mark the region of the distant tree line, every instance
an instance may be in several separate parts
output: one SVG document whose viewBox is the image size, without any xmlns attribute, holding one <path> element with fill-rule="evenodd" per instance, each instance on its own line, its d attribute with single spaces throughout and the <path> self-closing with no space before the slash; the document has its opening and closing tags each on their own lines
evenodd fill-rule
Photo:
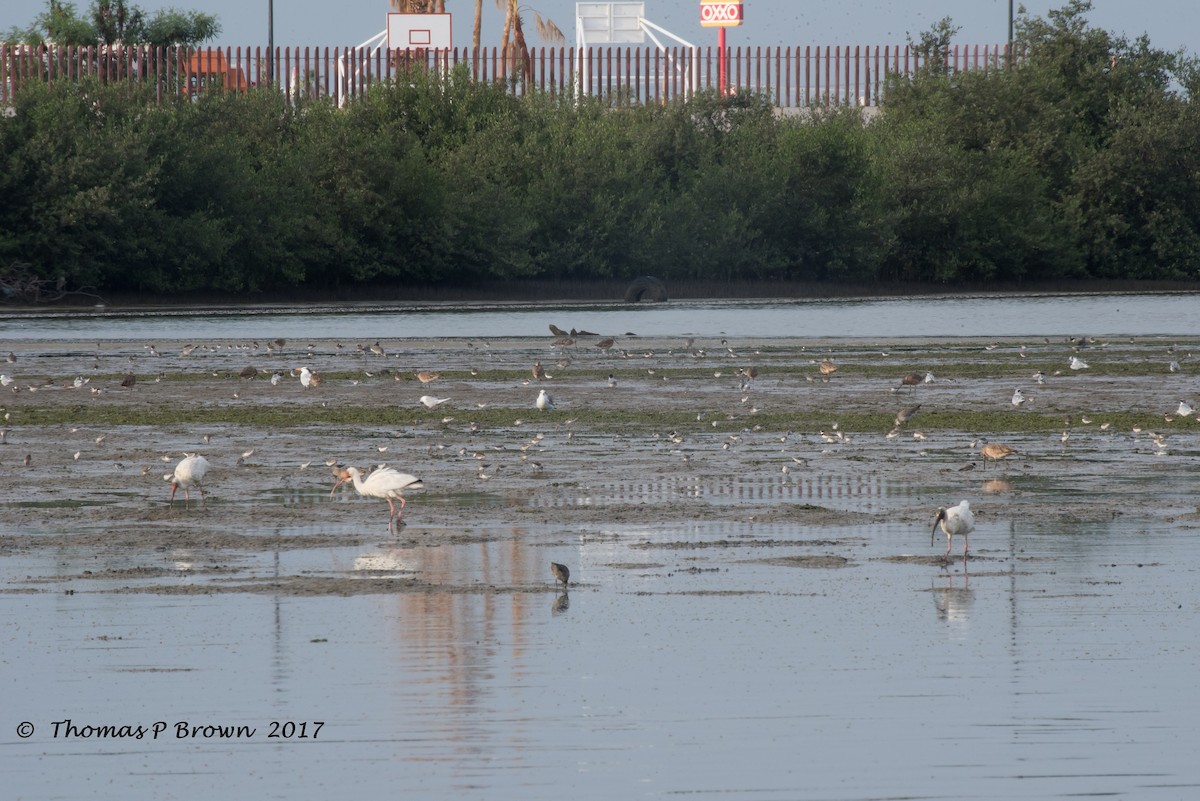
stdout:
<svg viewBox="0 0 1200 801">
<path fill-rule="evenodd" d="M 950 73 L 935 56 L 915 79 L 892 81 L 880 117 L 865 126 L 856 110 L 814 110 L 808 118 L 781 118 L 762 97 L 706 95 L 667 105 L 627 106 L 543 95 L 517 97 L 459 71 L 440 77 L 414 71 L 340 110 L 324 100 L 293 102 L 277 91 L 219 94 L 159 106 L 132 84 L 55 84 L 22 88 L 13 115 L 0 118 L 0 266 L 16 263 L 58 286 L 155 293 L 210 291 L 242 293 L 387 283 L 459 285 L 483 279 L 622 279 L 650 273 L 664 279 L 827 281 L 981 285 L 1064 279 L 1200 279 L 1200 113 L 1193 102 L 1200 80 L 1195 60 L 1087 26 L 1088 2 L 1077 0 L 1042 19 L 1021 16 L 1017 36 L 1027 55 L 1020 68 Z M 933 54 L 955 33 L 946 19 L 921 39 Z"/>
<path fill-rule="evenodd" d="M 86 13 L 79 12 L 73 3 L 56 0 L 47 0 L 47 7 L 28 28 L 13 27 L 3 36 L 8 43 L 35 44 L 52 43 L 60 45 L 148 45 L 154 47 L 166 47 L 176 45 L 196 45 L 213 38 L 221 32 L 220 24 L 215 16 L 193 11 L 183 11 L 169 8 L 161 9 L 150 15 L 140 7 L 123 0 L 94 0 Z"/>
</svg>

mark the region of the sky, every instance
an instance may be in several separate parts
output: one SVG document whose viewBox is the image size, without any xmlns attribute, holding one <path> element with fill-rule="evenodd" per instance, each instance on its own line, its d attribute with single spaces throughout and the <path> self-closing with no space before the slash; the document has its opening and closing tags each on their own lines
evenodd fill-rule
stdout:
<svg viewBox="0 0 1200 801">
<path fill-rule="evenodd" d="M 902 44 L 928 30 L 946 16 L 961 30 L 954 42 L 971 45 L 1000 44 L 1007 40 L 1009 0 L 744 0 L 745 24 L 727 31 L 728 46 L 867 45 Z M 317 0 L 273 0 L 276 45 L 345 47 L 359 45 L 385 29 L 389 0 L 338 0 L 334 4 Z M 1200 13 L 1196 13 L 1196 0 L 1094 0 L 1088 19 L 1092 26 L 1132 39 L 1145 32 L 1156 49 L 1172 51 L 1182 48 L 1193 54 L 1200 53 Z M 268 0 L 131 0 L 148 12 L 167 7 L 215 14 L 224 30 L 213 44 L 224 46 L 264 46 L 268 37 Z M 717 30 L 699 26 L 699 0 L 645 0 L 647 20 L 698 46 L 716 46 Z M 521 7 L 554 21 L 565 33 L 567 46 L 575 45 L 575 0 L 521 0 Z M 0 31 L 27 27 L 46 6 L 46 0 L 0 0 Z M 454 46 L 470 46 L 475 0 L 446 0 L 447 10 L 453 14 Z M 484 0 L 483 44 L 499 45 L 502 19 L 494 0 Z M 1027 0 L 1023 4 L 1032 16 L 1044 17 L 1049 10 L 1065 7 L 1067 0 Z M 74 0 L 77 9 L 89 8 L 93 0 Z M 531 45 L 545 44 L 527 33 Z"/>
</svg>

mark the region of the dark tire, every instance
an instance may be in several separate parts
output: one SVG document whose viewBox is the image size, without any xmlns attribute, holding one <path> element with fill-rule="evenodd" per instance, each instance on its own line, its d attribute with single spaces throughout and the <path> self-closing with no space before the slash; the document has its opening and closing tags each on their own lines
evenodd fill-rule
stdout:
<svg viewBox="0 0 1200 801">
<path fill-rule="evenodd" d="M 668 298 L 665 284 L 660 280 L 651 276 L 641 276 L 632 281 L 626 290 L 624 298 L 626 303 L 651 302 L 667 302 Z"/>
</svg>

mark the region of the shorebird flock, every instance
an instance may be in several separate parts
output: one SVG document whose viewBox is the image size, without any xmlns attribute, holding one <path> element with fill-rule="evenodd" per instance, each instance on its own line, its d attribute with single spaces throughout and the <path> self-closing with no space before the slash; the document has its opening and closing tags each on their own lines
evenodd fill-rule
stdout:
<svg viewBox="0 0 1200 801">
<path fill-rule="evenodd" d="M 1071 459 L 1102 438 L 1112 450 L 1169 457 L 1172 439 L 1199 433 L 1195 408 L 1200 370 L 1188 347 L 1146 341 L 1105 343 L 1088 337 L 1019 344 L 961 342 L 948 351 L 857 343 L 814 346 L 696 336 L 648 341 L 628 332 L 606 335 L 551 325 L 543 341 L 464 339 L 449 346 L 416 349 L 406 342 L 269 341 L 126 345 L 98 343 L 93 353 L 13 352 L 0 377 L 4 416 L 0 434 L 0 468 L 101 469 L 154 473 L 154 458 L 171 462 L 169 508 L 182 488 L 187 511 L 196 489 L 202 511 L 211 489 L 236 487 L 239 470 L 282 472 L 293 486 L 307 467 L 324 462 L 333 472 L 332 497 L 344 483 L 363 496 L 387 501 L 389 532 L 405 526 L 406 492 L 456 482 L 584 481 L 636 441 L 662 460 L 654 469 L 743 479 L 754 468 L 781 481 L 800 481 L 825 459 L 843 470 L 869 472 L 874 462 L 939 464 L 946 483 L 964 484 L 971 470 L 1010 480 L 1044 461 Z M 87 410 L 87 404 L 130 403 L 175 405 L 184 421 L 193 409 L 248 405 L 279 410 L 312 409 L 313 429 L 284 443 L 238 440 L 235 426 L 181 424 L 160 440 L 171 445 L 155 458 L 127 426 L 109 433 L 96 424 L 77 426 L 62 436 L 71 444 L 60 458 L 47 453 L 26 413 L 46 406 Z M 396 409 L 397 424 L 340 425 L 336 438 L 323 421 L 323 410 L 383 406 Z M 949 542 L 973 529 L 968 502 L 933 513 Z M 996 423 L 996 430 L 965 430 L 961 422 L 981 416 Z M 572 449 L 583 459 L 559 458 Z"/>
</svg>

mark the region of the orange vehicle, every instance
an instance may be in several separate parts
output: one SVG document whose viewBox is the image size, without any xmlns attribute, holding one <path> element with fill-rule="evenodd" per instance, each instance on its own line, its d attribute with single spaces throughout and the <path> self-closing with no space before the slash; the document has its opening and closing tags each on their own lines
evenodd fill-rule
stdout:
<svg viewBox="0 0 1200 801">
<path fill-rule="evenodd" d="M 193 96 L 213 88 L 244 93 L 248 90 L 249 84 L 244 71 L 240 66 L 231 68 L 224 52 L 220 50 L 196 50 L 191 53 L 185 65 L 185 75 L 186 79 L 184 91 Z"/>
</svg>

